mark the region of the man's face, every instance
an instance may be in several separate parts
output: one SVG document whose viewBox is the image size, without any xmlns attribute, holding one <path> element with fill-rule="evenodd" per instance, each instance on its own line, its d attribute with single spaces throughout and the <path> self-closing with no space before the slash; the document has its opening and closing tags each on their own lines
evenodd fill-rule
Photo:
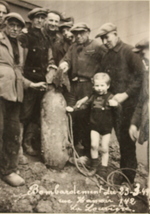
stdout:
<svg viewBox="0 0 150 214">
<path fill-rule="evenodd" d="M 82 44 L 86 43 L 89 39 L 89 31 L 75 31 L 74 34 L 75 40 L 77 44 Z"/>
<path fill-rule="evenodd" d="M 32 25 L 35 29 L 36 28 L 40 29 L 44 24 L 46 17 L 45 15 L 39 14 L 40 15 L 36 15 L 32 20 Z"/>
<path fill-rule="evenodd" d="M 5 6 L 1 4 L 0 5 L 0 25 L 2 23 L 4 18 L 7 13 L 7 10 Z"/>
<path fill-rule="evenodd" d="M 116 45 L 118 41 L 118 37 L 115 31 L 111 32 L 101 37 L 103 44 L 107 47 L 105 48 L 112 49 L 116 46 Z"/>
<path fill-rule="evenodd" d="M 19 21 L 15 19 L 10 19 L 12 20 L 8 20 L 7 25 L 6 23 L 5 31 L 7 35 L 13 38 L 16 38 L 20 33 L 22 29 L 22 26 L 20 22 Z"/>
<path fill-rule="evenodd" d="M 70 28 L 68 27 L 64 27 L 61 32 L 62 32 L 62 34 L 65 40 L 67 40 L 72 41 L 74 36 L 73 35 L 70 31 Z"/>
<path fill-rule="evenodd" d="M 49 30 L 52 31 L 57 31 L 58 30 L 58 26 L 60 22 L 60 16 L 54 13 L 48 13 L 47 22 L 48 22 Z"/>
</svg>

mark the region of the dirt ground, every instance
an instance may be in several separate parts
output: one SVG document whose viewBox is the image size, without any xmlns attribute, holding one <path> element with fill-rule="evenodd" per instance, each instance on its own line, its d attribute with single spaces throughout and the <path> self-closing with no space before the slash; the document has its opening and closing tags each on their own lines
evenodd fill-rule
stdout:
<svg viewBox="0 0 150 214">
<path fill-rule="evenodd" d="M 123 189 L 113 185 L 101 184 L 99 179 L 95 177 L 87 177 L 81 174 L 75 166 L 67 163 L 64 169 L 60 171 L 49 169 L 40 161 L 40 159 L 27 156 L 29 159 L 29 164 L 25 165 L 19 165 L 20 175 L 25 179 L 26 183 L 24 186 L 15 188 L 8 185 L 0 179 L 0 212 L 3 213 L 70 213 L 148 213 L 149 206 L 146 194 L 146 188 L 148 173 L 143 165 L 139 163 L 135 182 L 136 184 L 134 190 Z M 111 172 L 118 168 L 119 168 L 119 148 L 115 139 L 113 139 L 110 148 L 110 152 L 109 171 Z M 114 178 L 119 183 L 119 177 L 117 174 Z M 111 184 L 113 184 L 112 179 L 110 179 Z"/>
</svg>

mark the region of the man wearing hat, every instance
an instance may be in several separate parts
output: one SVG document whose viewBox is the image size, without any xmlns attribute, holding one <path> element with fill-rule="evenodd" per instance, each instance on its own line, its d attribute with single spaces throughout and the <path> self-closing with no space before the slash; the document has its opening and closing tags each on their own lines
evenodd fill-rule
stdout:
<svg viewBox="0 0 150 214">
<path fill-rule="evenodd" d="M 54 59 L 57 65 L 59 64 L 59 63 L 66 53 L 71 45 L 74 41 L 74 36 L 70 31 L 71 27 L 73 26 L 73 22 L 71 21 L 64 21 L 66 22 L 62 22 L 59 26 L 59 38 L 54 42 L 52 46 L 53 46 L 53 53 Z"/>
<path fill-rule="evenodd" d="M 149 116 L 148 112 L 149 96 L 149 40 L 147 39 L 143 39 L 134 46 L 136 47 L 132 50 L 135 52 L 140 54 L 141 55 L 144 67 L 143 75 L 143 79 L 141 91 L 139 100 L 138 105 L 137 105 L 131 121 L 131 125 L 129 130 L 130 136 L 132 140 L 136 141 L 137 139 L 138 138 L 138 142 L 141 144 L 145 143 L 144 142 L 149 140 Z M 139 138 L 138 135 L 138 131 L 140 127 L 140 133 Z"/>
<path fill-rule="evenodd" d="M 59 25 L 59 30 L 63 37 L 63 45 L 64 53 L 66 53 L 71 45 L 74 41 L 74 36 L 72 32 L 70 30 L 73 25 L 73 22 L 71 21 L 67 21 L 69 22 L 64 22 Z"/>
<path fill-rule="evenodd" d="M 57 64 L 57 67 L 59 63 L 61 58 L 62 58 L 62 53 L 59 53 L 62 51 L 61 48 L 60 44 L 62 40 L 62 36 L 59 31 L 59 25 L 61 21 L 63 18 L 61 14 L 57 11 L 52 11 L 48 10 L 47 20 L 46 21 L 44 25 L 43 32 L 47 39 L 48 39 L 50 47 L 52 48 L 52 51 L 56 66 Z"/>
<path fill-rule="evenodd" d="M 143 62 L 144 67 L 143 74 L 143 79 L 142 86 L 138 103 L 132 117 L 131 124 L 129 129 L 129 133 L 132 140 L 136 142 L 137 140 L 138 142 L 138 143 L 142 145 L 147 142 L 147 169 L 149 170 L 149 39 L 145 38 L 138 42 L 133 49 L 134 52 L 140 54 L 141 57 Z M 149 171 L 148 179 L 148 195 L 150 198 L 150 173 Z M 139 131 L 139 135 L 138 133 Z"/>
<path fill-rule="evenodd" d="M 5 15 L 9 13 L 10 11 L 9 5 L 4 1 L 0 1 L 0 28 L 1 28 L 4 26 L 2 25 Z"/>
<path fill-rule="evenodd" d="M 47 16 L 47 10 L 43 8 L 35 8 L 28 13 L 28 18 L 31 20 L 32 26 L 28 31 L 28 33 L 23 33 L 19 36 L 19 40 L 21 43 L 22 47 L 26 49 L 26 57 L 24 69 L 24 77 L 31 81 L 36 82 L 45 81 L 45 75 L 47 71 L 47 67 L 49 63 L 51 63 L 51 52 L 49 49 L 49 45 L 48 41 L 43 34 L 41 30 L 43 26 Z M 29 88 L 25 93 L 21 114 L 21 121 L 24 127 L 24 132 L 23 145 L 26 152 L 30 155 L 38 155 L 36 149 L 40 149 L 39 143 L 40 139 L 36 138 L 40 135 L 40 108 L 41 102 L 44 92 L 42 91 L 36 91 Z M 32 144 L 36 144 L 37 142 L 36 148 L 32 148 Z M 50 56 L 50 59 L 47 58 Z"/>
<path fill-rule="evenodd" d="M 64 73 L 68 71 L 68 75 L 70 79 L 71 85 L 71 91 L 66 97 L 67 105 L 74 106 L 76 102 L 86 96 L 90 95 L 92 92 L 92 84 L 91 79 L 95 73 L 99 71 L 99 62 L 104 54 L 104 50 L 97 41 L 89 39 L 90 29 L 86 23 L 78 23 L 73 26 L 70 31 L 74 34 L 75 41 L 69 49 L 59 66 Z M 86 157 L 90 155 L 90 141 L 89 118 L 89 109 L 81 111 L 72 114 L 73 120 L 73 124 L 74 140 L 76 145 L 81 140 L 84 147 Z"/>
<path fill-rule="evenodd" d="M 23 100 L 24 88 L 33 87 L 31 88 L 40 87 L 45 87 L 45 82 L 34 83 L 26 79 L 22 76 L 22 69 L 24 62 L 24 56 L 22 47 L 18 44 L 17 38 L 25 24 L 24 20 L 20 14 L 16 13 L 10 13 L 5 16 L 4 21 L 5 27 L 0 34 L 0 172 L 4 181 L 13 186 L 19 186 L 24 184 L 25 182 L 23 178 L 17 174 L 18 158 L 19 154 L 20 142 L 19 140 L 20 136 L 20 122 L 19 117 L 21 104 Z"/>
<path fill-rule="evenodd" d="M 108 51 L 101 62 L 100 69 L 101 72 L 105 72 L 109 74 L 112 80 L 110 89 L 114 96 L 113 98 L 121 104 L 121 109 L 119 113 L 117 109 L 114 113 L 114 126 L 116 133 L 117 138 L 119 142 L 121 155 L 120 166 L 122 168 L 131 168 L 131 170 L 123 170 L 123 172 L 127 177 L 132 184 L 133 184 L 136 172 L 134 171 L 137 167 L 136 150 L 134 141 L 130 138 L 128 130 L 129 130 L 130 122 L 138 100 L 139 92 L 141 86 L 142 76 L 142 62 L 138 55 L 133 52 L 131 46 L 122 42 L 118 36 L 117 28 L 114 24 L 110 23 L 106 23 L 100 27 L 98 35 L 95 37 L 100 37 L 103 43 L 107 47 Z M 121 181 L 124 182 L 124 180 Z"/>
</svg>

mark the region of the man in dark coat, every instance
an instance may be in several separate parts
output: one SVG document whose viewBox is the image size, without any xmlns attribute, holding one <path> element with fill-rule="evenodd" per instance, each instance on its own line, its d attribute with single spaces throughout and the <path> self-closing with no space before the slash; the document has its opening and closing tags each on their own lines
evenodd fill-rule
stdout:
<svg viewBox="0 0 150 214">
<path fill-rule="evenodd" d="M 42 30 L 44 35 L 48 39 L 49 45 L 52 49 L 52 51 L 55 63 L 58 67 L 58 65 L 62 57 L 62 54 L 59 52 L 60 46 L 58 50 L 58 45 L 62 39 L 62 36 L 59 31 L 59 25 L 63 17 L 62 16 L 58 11 L 48 11 L 47 17 L 46 21 Z"/>
<path fill-rule="evenodd" d="M 131 121 L 131 125 L 129 131 L 131 139 L 135 141 L 138 139 L 138 142 L 141 144 L 145 143 L 144 142 L 149 140 L 149 109 L 148 111 L 149 103 L 149 43 L 148 39 L 143 39 L 134 46 L 136 47 L 132 50 L 135 52 L 140 54 L 141 55 L 144 69 L 143 74 L 143 79 L 141 91 L 138 103 L 138 105 L 137 105 Z M 139 138 L 138 136 L 138 130 L 140 130 Z"/>
<path fill-rule="evenodd" d="M 90 28 L 84 23 L 78 23 L 71 28 L 71 31 L 74 35 L 75 39 L 75 43 L 71 46 L 61 62 L 59 67 L 63 70 L 64 73 L 68 71 L 68 75 L 70 79 L 71 85 L 71 91 L 66 97 L 67 105 L 74 106 L 78 100 L 90 95 L 92 92 L 92 83 L 91 79 L 99 70 L 99 63 L 104 53 L 104 50 L 97 41 L 89 38 Z M 74 138 L 75 144 L 78 144 L 81 139 L 84 147 L 86 157 L 90 155 L 90 140 L 89 117 L 89 109 L 81 111 L 76 112 L 72 115 L 73 119 L 73 124 Z"/>
<path fill-rule="evenodd" d="M 97 36 L 95 37 L 101 37 L 103 44 L 107 47 L 108 51 L 101 62 L 100 71 L 105 72 L 109 74 L 111 78 L 111 85 L 110 90 L 114 95 L 113 99 L 115 99 L 120 103 L 122 107 L 120 111 L 114 112 L 114 126 L 116 133 L 117 138 L 119 142 L 120 148 L 121 157 L 120 166 L 122 168 L 131 168 L 131 170 L 122 170 L 132 184 L 134 181 L 135 175 L 135 171 L 137 167 L 136 150 L 134 141 L 130 138 L 128 130 L 129 130 L 130 122 L 138 100 L 139 92 L 141 86 L 142 76 L 142 62 L 140 58 L 133 52 L 131 46 L 122 42 L 118 36 L 117 32 L 117 28 L 114 24 L 110 23 L 105 23 L 107 24 L 102 25 Z"/>
<path fill-rule="evenodd" d="M 19 40 L 22 46 L 26 51 L 26 57 L 24 69 L 24 76 L 31 81 L 36 82 L 45 81 L 45 77 L 47 70 L 47 66 L 54 63 L 53 62 L 51 51 L 48 41 L 43 34 L 41 30 L 44 24 L 45 20 L 47 16 L 47 10 L 43 8 L 35 8 L 29 12 L 28 16 L 32 23 L 32 27 L 28 29 L 28 33 L 23 33 L 19 36 Z M 24 135 L 23 144 L 26 151 L 29 155 L 36 155 L 37 153 L 34 149 L 40 149 L 39 142 L 36 148 L 32 148 L 32 144 L 35 145 L 40 139 L 39 132 L 40 134 L 40 109 L 41 101 L 43 97 L 44 93 L 43 91 L 37 91 L 30 89 L 28 89 L 25 94 L 21 115 L 21 121 L 24 126 Z"/>
<path fill-rule="evenodd" d="M 133 50 L 133 51 L 141 56 L 144 68 L 143 69 L 143 79 L 142 86 L 139 98 L 139 100 L 133 115 L 132 117 L 131 124 L 129 129 L 129 133 L 132 140 L 137 142 L 142 145 L 147 142 L 147 168 L 149 171 L 149 56 L 150 58 L 149 51 L 149 39 L 145 38 L 146 39 L 143 39 L 135 45 L 135 47 Z M 150 197 L 150 170 L 148 173 L 148 183 L 147 187 L 148 197 Z"/>
</svg>

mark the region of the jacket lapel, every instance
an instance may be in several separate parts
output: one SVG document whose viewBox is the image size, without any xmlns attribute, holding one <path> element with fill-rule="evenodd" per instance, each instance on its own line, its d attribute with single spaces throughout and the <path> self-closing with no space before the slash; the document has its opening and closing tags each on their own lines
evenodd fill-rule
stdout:
<svg viewBox="0 0 150 214">
<path fill-rule="evenodd" d="M 1 33 L 0 38 L 0 40 L 1 44 L 5 45 L 7 47 L 11 57 L 14 58 L 13 53 L 12 47 L 8 38 L 5 34 L 6 33 L 1 32 L 0 35 Z"/>
<path fill-rule="evenodd" d="M 19 65 L 23 67 L 24 65 L 24 56 L 25 58 L 24 54 L 25 55 L 24 51 L 25 52 L 24 50 L 19 43 L 18 41 L 19 56 Z"/>
</svg>

